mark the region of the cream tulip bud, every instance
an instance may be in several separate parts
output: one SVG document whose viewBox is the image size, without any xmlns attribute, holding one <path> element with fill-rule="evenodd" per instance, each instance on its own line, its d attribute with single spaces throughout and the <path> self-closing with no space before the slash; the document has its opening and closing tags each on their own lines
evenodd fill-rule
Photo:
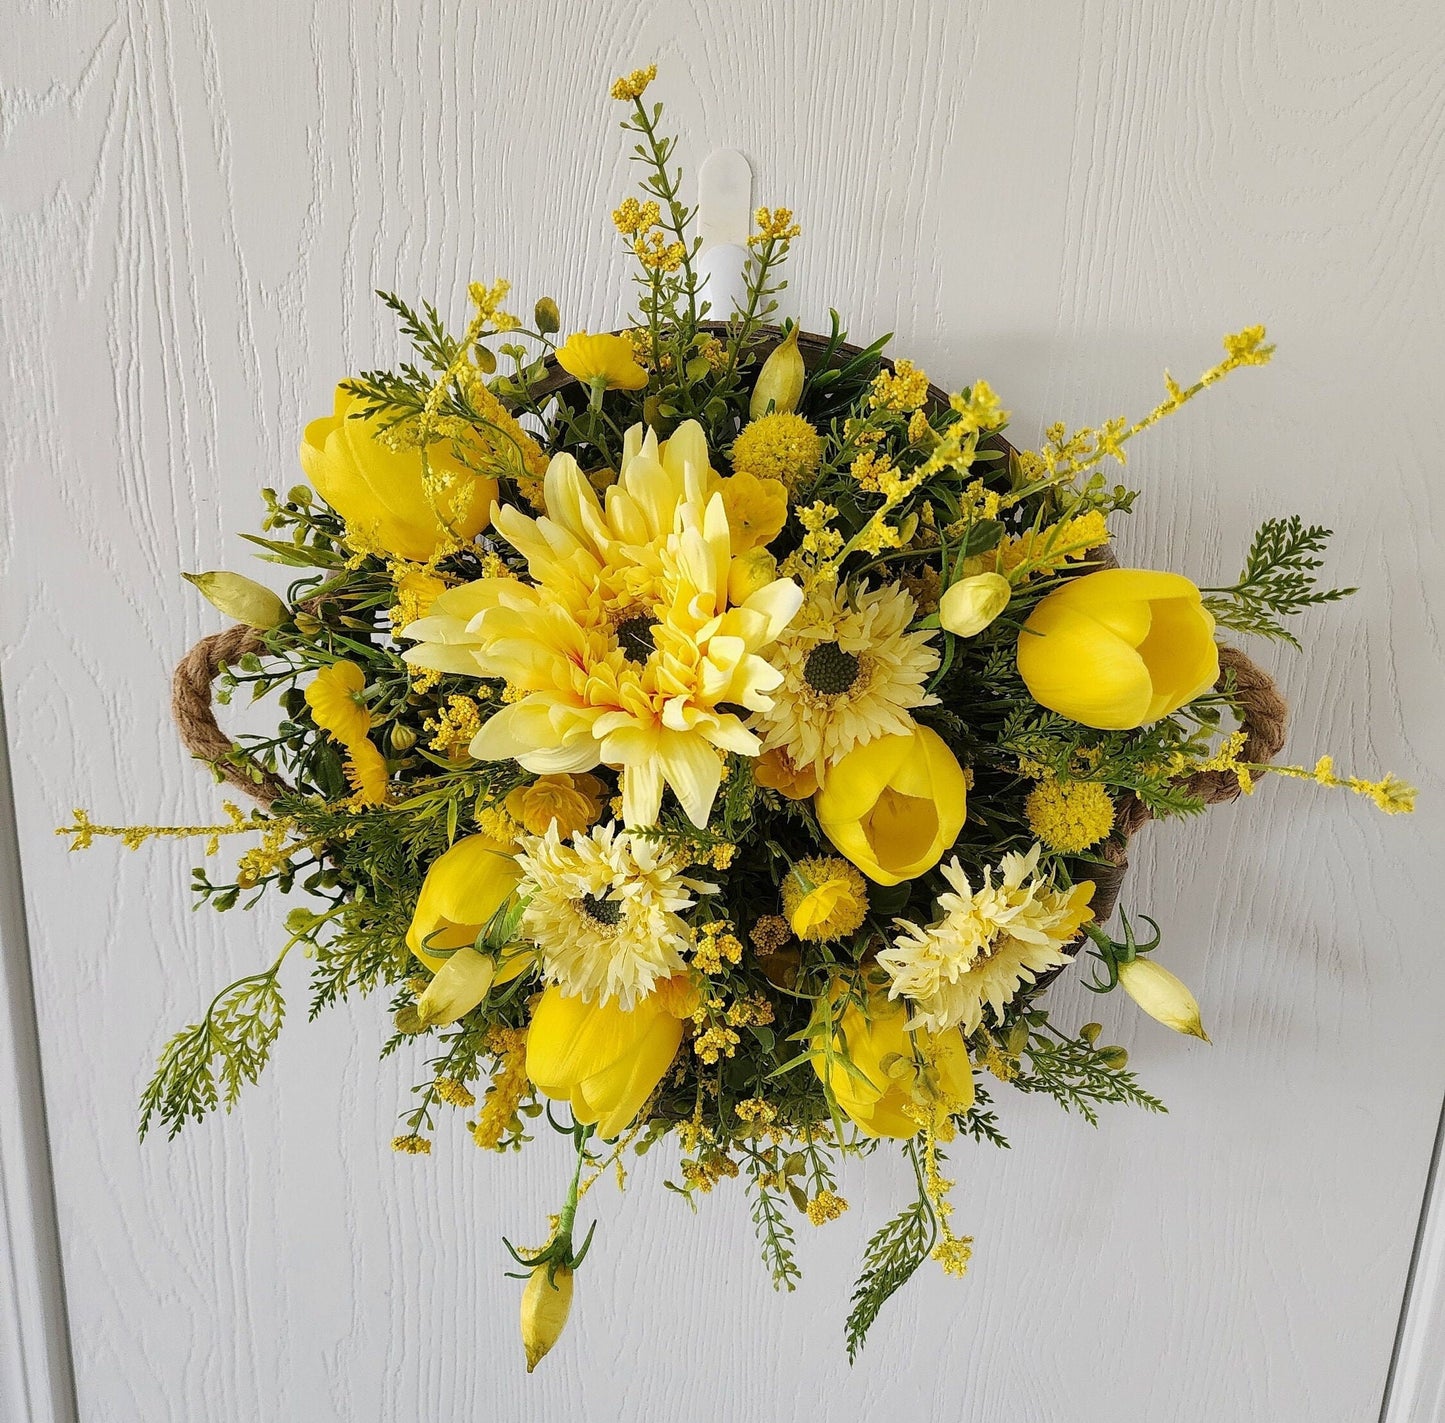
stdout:
<svg viewBox="0 0 1445 1423">
<path fill-rule="evenodd" d="M 237 621 L 255 629 L 265 631 L 278 626 L 288 618 L 287 606 L 272 590 L 245 576 L 224 571 L 193 574 L 182 573 L 182 577 L 195 586 L 218 610 Z"/>
<path fill-rule="evenodd" d="M 1174 974 L 1149 958 L 1135 958 L 1119 965 L 1118 974 L 1120 984 L 1142 1010 L 1166 1026 L 1178 1032 L 1196 1037 L 1206 1042 L 1211 1041 L 1202 1026 L 1199 1005 L 1188 987 Z"/>
<path fill-rule="evenodd" d="M 573 1271 L 565 1265 L 550 1266 L 543 1262 L 532 1269 L 523 1292 L 520 1315 L 521 1333 L 529 1374 L 558 1341 L 568 1319 L 573 1291 Z"/>
<path fill-rule="evenodd" d="M 798 349 L 799 328 L 795 326 L 767 358 L 760 371 L 750 400 L 750 418 L 755 420 L 769 413 L 787 414 L 795 411 L 802 392 L 805 376 L 804 361 Z"/>
<path fill-rule="evenodd" d="M 483 954 L 472 948 L 459 948 L 449 955 L 418 1000 L 416 1005 L 419 1020 L 423 1027 L 443 1026 L 455 1022 L 476 1007 L 487 996 L 496 976 L 496 959 L 491 955 Z"/>
<path fill-rule="evenodd" d="M 1007 608 L 1011 595 L 1011 586 L 1007 578 L 995 572 L 983 572 L 962 578 L 950 585 L 942 595 L 938 613 L 940 624 L 947 631 L 961 637 L 971 637 L 983 631 Z"/>
</svg>

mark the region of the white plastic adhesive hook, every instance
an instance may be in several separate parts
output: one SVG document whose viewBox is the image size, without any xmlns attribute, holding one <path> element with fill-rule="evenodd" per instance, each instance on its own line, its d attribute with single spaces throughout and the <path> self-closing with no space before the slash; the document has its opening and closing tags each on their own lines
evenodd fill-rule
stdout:
<svg viewBox="0 0 1445 1423">
<path fill-rule="evenodd" d="M 745 304 L 744 274 L 752 209 L 752 172 L 747 160 L 737 149 L 716 150 L 703 163 L 699 171 L 698 226 L 702 244 L 696 264 L 701 283 L 701 296 L 710 303 L 710 318 L 724 321 Z"/>
</svg>

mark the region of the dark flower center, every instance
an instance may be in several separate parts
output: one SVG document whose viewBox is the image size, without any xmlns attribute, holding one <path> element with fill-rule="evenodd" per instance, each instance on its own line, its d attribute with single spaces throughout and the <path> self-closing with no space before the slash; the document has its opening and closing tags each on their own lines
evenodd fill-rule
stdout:
<svg viewBox="0 0 1445 1423">
<path fill-rule="evenodd" d="M 643 614 L 628 619 L 616 627 L 616 636 L 619 647 L 628 660 L 638 665 L 644 665 L 655 648 L 653 629 L 656 625 L 655 621 Z"/>
<path fill-rule="evenodd" d="M 808 653 L 804 669 L 805 680 L 816 691 L 825 695 L 835 695 L 849 691 L 857 680 L 860 665 L 859 658 L 842 650 L 837 642 L 818 644 Z"/>
<path fill-rule="evenodd" d="M 589 893 L 584 895 L 580 903 L 584 913 L 598 924 L 610 927 L 615 926 L 620 922 L 623 906 L 621 901 L 613 899 L 599 899 Z"/>
</svg>

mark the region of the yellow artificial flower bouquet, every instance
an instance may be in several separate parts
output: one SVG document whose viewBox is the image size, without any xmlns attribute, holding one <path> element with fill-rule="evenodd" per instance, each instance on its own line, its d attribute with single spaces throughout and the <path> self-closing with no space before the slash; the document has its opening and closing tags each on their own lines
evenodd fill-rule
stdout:
<svg viewBox="0 0 1445 1423">
<path fill-rule="evenodd" d="M 473 284 L 463 333 L 389 295 L 414 354 L 399 368 L 342 381 L 330 415 L 307 425 L 299 454 L 310 483 L 266 498 L 260 553 L 294 575 L 285 599 L 234 573 L 192 579 L 238 626 L 206 639 L 178 669 L 175 707 L 187 745 L 262 807 L 206 827 L 104 827 L 76 811 L 74 847 L 112 833 L 132 847 L 154 834 L 255 837 L 230 876 L 196 870 L 196 893 L 218 910 L 300 890 L 278 958 L 228 988 L 165 1045 L 140 1118 L 171 1133 L 236 1096 L 264 1068 L 284 1013 L 283 964 L 304 945 L 313 1013 L 352 996 L 390 997 L 388 1049 L 424 1037 L 431 1059 L 394 1146 L 424 1155 L 449 1111 L 484 1149 L 511 1150 L 552 1129 L 573 1139 L 575 1164 L 547 1245 L 516 1256 L 528 1369 L 557 1341 L 591 1236 L 576 1240 L 579 1199 L 624 1154 L 676 1141 L 676 1189 L 694 1198 L 740 1176 L 772 1279 L 793 1288 L 793 1211 L 818 1226 L 842 1213 L 838 1162 L 890 1139 L 911 1159 L 918 1194 L 869 1241 L 844 1333 L 851 1358 L 889 1295 L 929 1256 L 962 1274 L 972 1243 L 953 1226 L 942 1154 L 969 1139 L 1004 1143 L 988 1088 L 1047 1093 L 1092 1120 L 1099 1102 L 1157 1107 L 1095 1024 L 1062 1025 L 1049 1014 L 1047 983 L 1079 961 L 1166 1026 L 1203 1037 L 1199 1004 L 1123 918 L 1108 932 L 1131 836 L 1148 819 L 1190 815 L 1277 772 L 1362 791 L 1388 812 L 1411 808 L 1409 786 L 1268 763 L 1283 739 L 1284 708 L 1266 675 L 1216 636 L 1221 629 L 1291 641 L 1284 617 L 1349 592 L 1315 585 L 1326 531 L 1286 518 L 1263 525 L 1235 582 L 1202 588 L 1181 573 L 1116 567 L 1109 532 L 1137 497 L 1103 473 L 1130 439 L 1232 371 L 1270 359 L 1262 326 L 1226 338 L 1226 358 L 1138 421 L 1048 432 L 1036 451 L 1006 441 L 1007 414 L 984 379 L 947 394 L 878 341 L 864 347 L 769 324 L 798 225 L 785 207 L 757 211 L 741 307 L 712 312 L 697 272 L 698 247 L 644 69 L 615 84 L 645 177 L 612 218 L 638 266 L 639 311 L 627 331 L 568 335 L 550 297 L 536 302 L 530 327 L 506 309 L 507 284 Z M 275 733 L 231 743 L 210 708 L 237 692 L 276 699 Z"/>
</svg>

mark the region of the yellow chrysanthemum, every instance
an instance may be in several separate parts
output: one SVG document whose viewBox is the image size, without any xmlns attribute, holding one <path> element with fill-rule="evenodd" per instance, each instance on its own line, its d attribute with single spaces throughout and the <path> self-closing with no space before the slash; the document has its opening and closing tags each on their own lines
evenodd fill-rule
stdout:
<svg viewBox="0 0 1445 1423">
<path fill-rule="evenodd" d="M 926 928 L 903 919 L 893 921 L 899 932 L 877 960 L 890 979 L 889 997 L 909 999 L 914 1011 L 909 1025 L 939 1031 L 961 1025 L 966 1036 L 979 1030 L 987 1006 L 998 1021 L 1020 986 L 1069 961 L 1065 948 L 1091 916 L 1089 905 L 1095 886 L 1087 880 L 1067 890 L 1056 890 L 1037 874 L 1040 846 L 1036 844 L 1027 855 L 1006 854 L 1000 862 L 996 884 L 993 868 L 986 869 L 981 887 L 974 891 L 957 857 L 941 869 L 952 890 L 938 896 L 939 918 Z"/>
<path fill-rule="evenodd" d="M 867 888 L 863 876 L 845 859 L 832 856 L 804 858 L 795 864 L 783 881 L 781 892 L 783 907 L 792 930 L 800 940 L 826 941 L 844 938 L 862 925 L 868 910 Z"/>
<path fill-rule="evenodd" d="M 645 369 L 634 360 L 632 343 L 624 336 L 608 334 L 590 334 L 584 331 L 575 333 L 556 351 L 557 362 L 566 371 L 585 384 L 600 382 L 608 389 L 638 390 L 646 386 L 648 377 Z"/>
<path fill-rule="evenodd" d="M 793 768 L 811 767 L 820 782 L 825 781 L 827 769 L 856 747 L 886 735 L 909 735 L 915 727 L 910 710 L 938 702 L 923 689 L 940 660 L 930 632 L 907 632 L 917 610 L 911 597 L 900 586 L 889 584 L 873 590 L 861 585 L 814 593 L 769 657 L 783 676 L 770 708 L 754 719 L 764 736 L 764 750 L 784 749 Z"/>
<path fill-rule="evenodd" d="M 364 672 L 358 665 L 350 662 L 339 662 L 320 670 L 305 691 L 304 696 L 316 724 L 343 745 L 349 748 L 367 737 L 372 724 L 371 714 L 359 699 L 365 684 Z"/>
<path fill-rule="evenodd" d="M 738 713 L 769 711 L 781 675 L 761 655 L 795 616 L 803 594 L 789 579 L 775 579 L 732 606 L 728 588 L 735 555 L 722 496 L 706 494 L 711 473 L 705 439 L 696 422 L 685 422 L 661 450 L 654 434 L 635 427 L 627 433 L 619 479 L 600 499 L 570 456 L 558 455 L 549 468 L 544 488 L 547 516 L 534 520 L 513 507 L 499 510 L 495 527 L 526 557 L 532 581 L 488 578 L 450 590 L 405 635 L 420 642 L 405 658 L 418 667 L 508 681 L 516 698 L 486 721 L 470 749 L 481 760 L 514 759 L 534 773 L 576 773 L 604 764 L 620 768 L 624 819 L 630 827 L 655 823 L 665 785 L 671 786 L 694 825 L 706 825 L 728 752 L 756 756 L 761 744 Z"/>
<path fill-rule="evenodd" d="M 633 836 L 610 824 L 562 842 L 554 822 L 544 835 L 525 838 L 516 859 L 524 871 L 517 893 L 525 903 L 522 931 L 539 946 L 544 976 L 568 995 L 589 1003 L 615 1001 L 628 1011 L 659 984 L 685 969 L 682 954 L 693 942 L 680 913 L 694 905 L 696 894 L 713 892 L 717 886 L 683 875 L 678 861 L 655 841 Z"/>
<path fill-rule="evenodd" d="M 810 481 L 820 468 L 825 443 L 813 425 L 801 416 L 791 413 L 772 413 L 751 421 L 739 434 L 730 454 L 735 473 L 780 481 L 791 491 Z"/>
<path fill-rule="evenodd" d="M 1060 781 L 1051 777 L 1040 782 L 1025 800 L 1025 814 L 1034 833 L 1049 848 L 1062 853 L 1078 853 L 1097 843 L 1113 829 L 1114 807 L 1106 788 L 1095 781 Z"/>
</svg>

